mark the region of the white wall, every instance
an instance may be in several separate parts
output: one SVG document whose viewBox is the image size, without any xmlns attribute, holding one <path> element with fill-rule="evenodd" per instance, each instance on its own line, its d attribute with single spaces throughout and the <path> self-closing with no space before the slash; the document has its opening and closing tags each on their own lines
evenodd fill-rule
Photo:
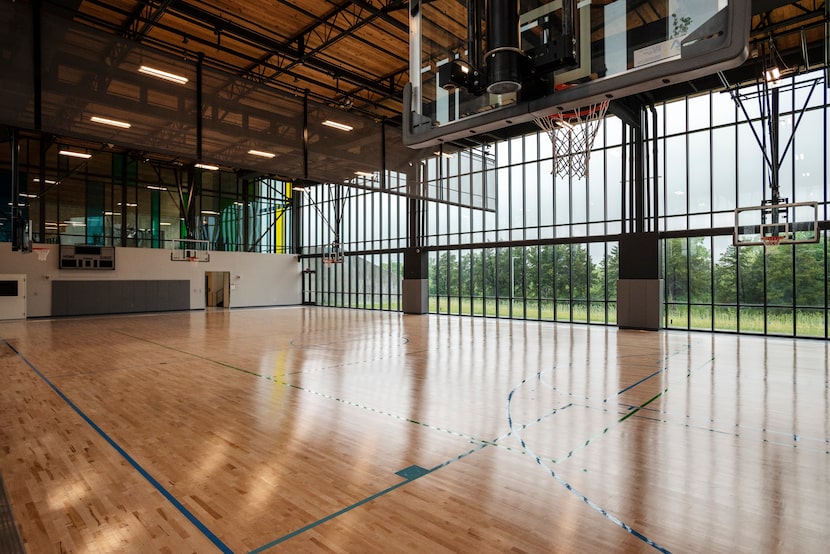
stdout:
<svg viewBox="0 0 830 554">
<path fill-rule="evenodd" d="M 210 261 L 193 264 L 185 261 L 170 261 L 170 250 L 135 248 L 116 248 L 115 270 L 58 269 L 59 245 L 33 245 L 50 249 L 46 261 L 41 262 L 35 253 L 12 252 L 10 243 L 0 243 L 0 273 L 27 274 L 27 317 L 51 316 L 52 280 L 180 280 L 189 279 L 191 283 L 190 302 L 191 309 L 205 308 L 204 285 L 206 271 L 226 271 L 230 273 L 230 307 L 246 307 L 301 304 L 302 268 L 295 255 L 228 252 L 210 252 Z"/>
</svg>

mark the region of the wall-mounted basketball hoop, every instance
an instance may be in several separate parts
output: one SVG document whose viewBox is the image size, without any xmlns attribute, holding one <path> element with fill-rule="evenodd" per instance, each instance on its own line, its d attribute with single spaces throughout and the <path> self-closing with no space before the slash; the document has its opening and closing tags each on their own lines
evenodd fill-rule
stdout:
<svg viewBox="0 0 830 554">
<path fill-rule="evenodd" d="M 210 257 L 209 247 L 210 243 L 206 240 L 182 239 L 171 239 L 171 261 L 185 261 L 194 266 L 200 262 L 210 262 Z"/>
<path fill-rule="evenodd" d="M 588 176 L 590 154 L 598 129 L 607 112 L 610 101 L 606 100 L 599 103 L 580 108 L 565 111 L 546 116 L 533 118 L 537 125 L 546 132 L 551 141 L 553 149 L 553 172 L 560 177 L 567 177 L 571 175 L 578 178 Z"/>
<path fill-rule="evenodd" d="M 50 252 L 49 248 L 45 247 L 33 247 L 32 250 L 38 257 L 38 261 L 42 262 L 46 260 Z"/>
</svg>

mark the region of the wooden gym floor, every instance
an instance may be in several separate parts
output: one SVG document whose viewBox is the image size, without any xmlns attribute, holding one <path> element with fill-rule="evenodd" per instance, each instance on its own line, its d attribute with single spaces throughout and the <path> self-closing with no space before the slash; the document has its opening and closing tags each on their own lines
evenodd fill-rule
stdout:
<svg viewBox="0 0 830 554">
<path fill-rule="evenodd" d="M 635 332 L 606 327 L 304 307 L 0 322 L 0 468 L 23 543 L 29 553 L 180 552 L 824 552 L 830 538 L 830 416 L 827 342 L 681 332 Z"/>
</svg>

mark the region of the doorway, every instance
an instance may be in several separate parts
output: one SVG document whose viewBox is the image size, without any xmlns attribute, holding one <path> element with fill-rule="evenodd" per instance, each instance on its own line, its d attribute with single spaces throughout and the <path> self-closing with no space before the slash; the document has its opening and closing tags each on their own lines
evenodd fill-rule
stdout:
<svg viewBox="0 0 830 554">
<path fill-rule="evenodd" d="M 205 274 L 205 304 L 206 308 L 230 308 L 230 272 L 207 271 Z"/>
</svg>

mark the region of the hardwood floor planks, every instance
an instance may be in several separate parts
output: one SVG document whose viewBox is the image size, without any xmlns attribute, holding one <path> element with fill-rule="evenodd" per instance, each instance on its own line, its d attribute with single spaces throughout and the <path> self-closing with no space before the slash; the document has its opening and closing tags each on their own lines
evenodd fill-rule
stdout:
<svg viewBox="0 0 830 554">
<path fill-rule="evenodd" d="M 830 429 L 828 397 L 828 346 L 826 342 L 679 332 L 635 332 L 603 327 L 300 307 L 0 323 L 0 467 L 22 538 L 29 552 L 211 552 L 224 545 L 229 551 L 413 552 L 734 551 L 821 551 L 830 537 Z"/>
</svg>

